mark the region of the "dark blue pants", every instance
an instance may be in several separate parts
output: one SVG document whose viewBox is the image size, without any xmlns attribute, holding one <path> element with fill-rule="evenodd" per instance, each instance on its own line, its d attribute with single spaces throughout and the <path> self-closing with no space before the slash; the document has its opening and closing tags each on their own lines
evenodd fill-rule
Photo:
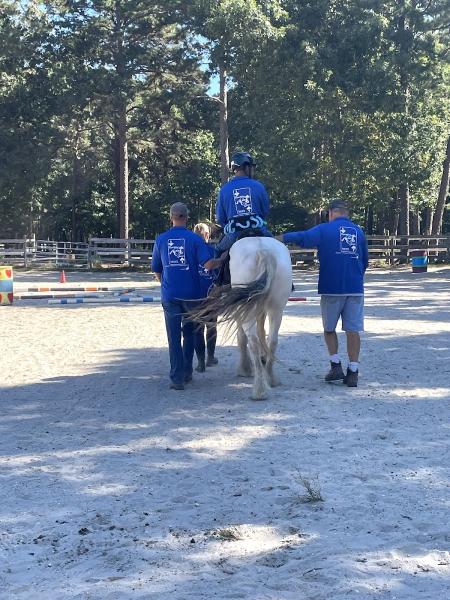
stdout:
<svg viewBox="0 0 450 600">
<path fill-rule="evenodd" d="M 186 312 L 196 305 L 191 302 L 187 302 L 180 300 L 175 300 L 161 303 L 164 310 L 165 321 L 169 347 L 170 367 L 170 378 L 173 383 L 179 384 L 183 383 L 185 379 L 192 377 L 193 365 L 193 359 L 195 339 L 197 329 L 196 324 L 185 319 Z"/>
<path fill-rule="evenodd" d="M 217 339 L 217 328 L 216 324 L 211 323 L 206 326 L 202 324 L 196 326 L 195 339 L 195 351 L 198 360 L 205 360 L 207 351 L 208 358 L 214 357 Z M 205 341 L 205 327 L 206 329 L 206 344 Z"/>
</svg>

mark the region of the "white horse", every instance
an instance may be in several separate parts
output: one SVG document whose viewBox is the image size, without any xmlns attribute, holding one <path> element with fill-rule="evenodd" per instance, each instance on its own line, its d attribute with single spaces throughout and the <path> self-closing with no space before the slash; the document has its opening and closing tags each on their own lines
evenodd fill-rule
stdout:
<svg viewBox="0 0 450 600">
<path fill-rule="evenodd" d="M 285 245 L 273 238 L 265 237 L 247 237 L 235 242 L 230 251 L 231 286 L 219 287 L 203 304 L 201 309 L 196 313 L 195 318 L 204 321 L 218 317 L 222 321 L 234 322 L 237 329 L 237 336 L 240 355 L 238 375 L 245 377 L 254 376 L 252 399 L 262 400 L 267 398 L 269 387 L 277 386 L 280 382 L 274 371 L 275 354 L 278 343 L 278 334 L 282 319 L 284 309 L 292 289 L 292 271 L 290 254 Z M 268 335 L 266 339 L 265 326 L 266 317 L 268 321 Z"/>
</svg>

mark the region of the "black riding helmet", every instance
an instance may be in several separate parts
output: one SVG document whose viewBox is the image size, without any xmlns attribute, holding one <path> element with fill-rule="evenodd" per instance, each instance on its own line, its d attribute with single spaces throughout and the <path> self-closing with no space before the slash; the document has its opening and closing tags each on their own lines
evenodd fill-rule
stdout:
<svg viewBox="0 0 450 600">
<path fill-rule="evenodd" d="M 245 152 L 237 152 L 232 155 L 230 166 L 231 170 L 234 171 L 238 169 L 243 169 L 247 165 L 251 167 L 256 167 L 256 163 L 253 158 L 249 153 Z"/>
</svg>

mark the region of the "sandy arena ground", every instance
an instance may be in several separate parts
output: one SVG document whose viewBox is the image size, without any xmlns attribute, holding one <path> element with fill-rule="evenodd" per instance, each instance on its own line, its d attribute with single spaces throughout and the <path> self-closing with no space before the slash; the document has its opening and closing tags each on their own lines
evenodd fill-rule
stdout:
<svg viewBox="0 0 450 600">
<path fill-rule="evenodd" d="M 10 307 L 0 307 L 2 358 L 0 397 L 0 598 L 5 599 L 147 599 L 354 600 L 445 600 L 450 598 L 450 419 L 450 267 L 442 267 L 420 276 L 406 271 L 373 271 L 367 276 L 366 329 L 363 339 L 360 386 L 355 390 L 322 382 L 328 363 L 322 340 L 318 301 L 288 305 L 281 331 L 278 369 L 284 383 L 264 402 L 250 401 L 250 381 L 236 378 L 237 350 L 228 344 L 218 349 L 219 365 L 196 377 L 185 392 L 168 391 L 168 357 L 162 311 L 158 304 L 49 307 L 46 301 L 21 301 Z M 81 282 L 149 286 L 149 275 L 120 273 L 68 274 L 69 285 Z M 58 281 L 58 273 L 16 272 L 16 288 Z M 297 294 L 311 296 L 315 293 L 316 273 L 296 273 Z M 320 492 L 323 501 L 310 502 L 302 478 Z"/>
</svg>

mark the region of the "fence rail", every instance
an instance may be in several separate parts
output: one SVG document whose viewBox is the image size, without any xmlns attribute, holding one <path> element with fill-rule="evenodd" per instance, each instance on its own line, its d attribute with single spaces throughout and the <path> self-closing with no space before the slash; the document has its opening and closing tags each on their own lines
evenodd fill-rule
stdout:
<svg viewBox="0 0 450 600">
<path fill-rule="evenodd" d="M 88 243 L 82 242 L 61 242 L 49 240 L 24 239 L 0 239 L 0 264 L 4 263 L 29 267 L 36 265 L 52 265 L 58 267 L 69 267 L 90 269 L 97 266 L 107 265 L 124 266 L 148 266 L 153 252 L 154 240 L 139 239 L 91 238 Z M 411 250 L 427 250 L 430 260 L 450 262 L 450 236 L 388 236 L 374 235 L 368 236 L 369 260 L 386 261 L 390 266 L 398 262 L 407 262 Z M 314 262 L 317 258 L 316 250 L 300 249 L 296 247 L 290 247 L 293 265 L 300 266 Z"/>
<path fill-rule="evenodd" d="M 415 250 L 427 250 L 430 261 L 439 261 L 450 262 L 450 236 L 391 236 L 373 235 L 367 236 L 369 256 L 369 261 L 386 261 L 390 266 L 400 262 L 407 262 L 409 258 L 410 253 Z M 299 249 L 296 247 L 290 247 L 290 250 L 294 265 L 301 266 L 301 264 L 314 262 L 317 258 L 317 250 Z"/>
</svg>

